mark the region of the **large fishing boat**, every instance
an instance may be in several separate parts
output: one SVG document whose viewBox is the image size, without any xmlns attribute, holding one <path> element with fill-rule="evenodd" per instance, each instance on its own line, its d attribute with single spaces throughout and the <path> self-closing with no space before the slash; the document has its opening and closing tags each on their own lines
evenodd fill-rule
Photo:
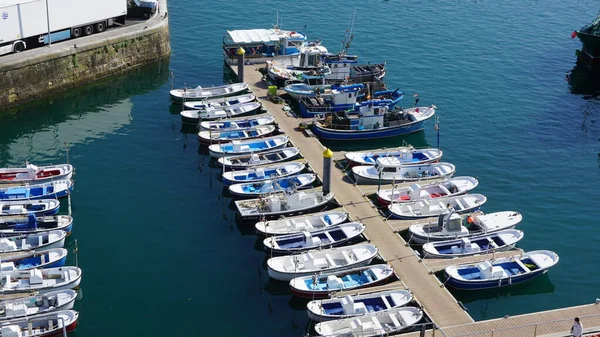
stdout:
<svg viewBox="0 0 600 337">
<path fill-rule="evenodd" d="M 583 47 L 579 54 L 579 58 L 594 70 L 600 70 L 600 12 L 597 17 L 589 24 L 572 33 L 572 38 L 578 37 L 582 43 Z"/>
</svg>

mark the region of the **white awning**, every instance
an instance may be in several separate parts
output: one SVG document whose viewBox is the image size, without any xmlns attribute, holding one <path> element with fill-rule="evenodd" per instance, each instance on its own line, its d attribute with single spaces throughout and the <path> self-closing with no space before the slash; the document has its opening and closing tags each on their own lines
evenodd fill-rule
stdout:
<svg viewBox="0 0 600 337">
<path fill-rule="evenodd" d="M 256 43 L 262 43 L 275 42 L 279 41 L 279 37 L 274 30 L 268 29 L 253 29 L 249 30 L 242 30 L 226 31 L 229 36 L 229 40 L 233 43 L 245 44 Z"/>
</svg>

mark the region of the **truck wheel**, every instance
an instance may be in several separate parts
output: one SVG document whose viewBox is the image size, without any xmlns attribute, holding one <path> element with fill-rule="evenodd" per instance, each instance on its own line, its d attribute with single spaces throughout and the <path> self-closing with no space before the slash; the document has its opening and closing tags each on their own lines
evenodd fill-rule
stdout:
<svg viewBox="0 0 600 337">
<path fill-rule="evenodd" d="M 23 42 L 20 41 L 15 43 L 13 49 L 15 53 L 21 52 L 25 50 L 25 46 Z"/>
<path fill-rule="evenodd" d="M 95 26 L 95 31 L 98 33 L 100 33 L 104 31 L 105 29 L 105 25 L 102 21 L 101 23 L 97 23 Z"/>
<path fill-rule="evenodd" d="M 82 35 L 82 31 L 81 28 L 73 28 L 72 31 L 72 37 L 77 38 L 81 36 Z"/>
<path fill-rule="evenodd" d="M 94 31 L 93 27 L 90 25 L 86 26 L 85 26 L 83 30 L 85 35 L 88 36 L 86 35 L 91 35 Z"/>
</svg>

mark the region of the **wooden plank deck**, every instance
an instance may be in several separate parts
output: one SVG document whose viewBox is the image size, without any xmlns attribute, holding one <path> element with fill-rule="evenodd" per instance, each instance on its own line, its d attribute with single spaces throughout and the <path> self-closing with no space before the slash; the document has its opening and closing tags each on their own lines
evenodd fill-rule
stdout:
<svg viewBox="0 0 600 337">
<path fill-rule="evenodd" d="M 363 197 L 362 193 L 348 181 L 348 177 L 339 170 L 331 170 L 331 189 L 336 195 L 336 199 L 355 220 L 363 222 L 366 226 L 366 235 L 378 248 L 381 256 L 390 264 L 406 285 L 415 295 L 428 314 L 441 326 L 445 326 L 473 322 L 472 318 L 461 308 L 457 305 L 456 301 L 448 291 L 442 287 L 436 277 L 428 273 L 427 269 L 422 266 L 410 247 L 406 247 L 404 242 L 383 219 L 368 199 Z M 322 172 L 323 157 L 322 153 L 325 149 L 316 137 L 306 137 L 299 128 L 299 123 L 304 120 L 288 116 L 282 109 L 280 105 L 265 99 L 267 94 L 267 84 L 261 81 L 261 76 L 255 64 L 245 68 L 245 80 L 249 85 L 254 94 L 260 99 L 266 109 L 275 117 L 280 128 L 290 139 L 293 144 L 301 150 L 302 154 L 316 172 Z"/>
</svg>

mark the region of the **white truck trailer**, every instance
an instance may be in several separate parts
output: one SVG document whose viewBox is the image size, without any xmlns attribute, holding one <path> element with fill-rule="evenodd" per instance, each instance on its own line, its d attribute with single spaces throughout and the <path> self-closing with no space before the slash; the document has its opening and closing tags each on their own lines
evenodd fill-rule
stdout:
<svg viewBox="0 0 600 337">
<path fill-rule="evenodd" d="M 0 55 L 15 52 L 21 52 L 25 49 L 60 41 L 101 32 L 115 23 L 124 24 L 127 11 L 127 0 L 0 0 Z"/>
</svg>

